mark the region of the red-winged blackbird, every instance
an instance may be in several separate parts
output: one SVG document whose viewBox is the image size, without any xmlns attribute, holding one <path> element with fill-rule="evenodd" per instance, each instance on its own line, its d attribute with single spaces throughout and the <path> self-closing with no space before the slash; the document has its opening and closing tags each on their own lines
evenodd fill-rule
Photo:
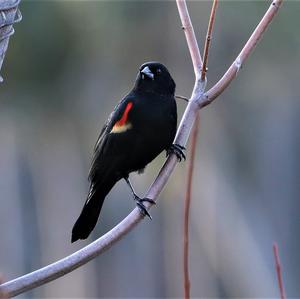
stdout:
<svg viewBox="0 0 300 299">
<path fill-rule="evenodd" d="M 139 70 L 135 84 L 132 90 L 115 108 L 102 130 L 95 147 L 94 157 L 89 175 L 90 185 L 90 190 L 82 211 L 73 228 L 71 241 L 75 242 L 79 239 L 86 239 L 94 228 L 97 222 L 105 197 L 113 187 L 120 179 L 124 178 L 130 187 L 137 205 L 142 213 L 151 218 L 143 203 L 146 201 L 154 203 L 151 199 L 139 198 L 134 191 L 129 180 L 129 173 L 136 171 L 141 171 L 157 156 L 165 149 L 169 155 L 173 151 L 181 161 L 184 156 L 181 146 L 172 143 L 175 136 L 177 125 L 177 111 L 175 99 L 175 83 L 166 67 L 159 62 L 149 62 L 142 65 Z"/>
</svg>

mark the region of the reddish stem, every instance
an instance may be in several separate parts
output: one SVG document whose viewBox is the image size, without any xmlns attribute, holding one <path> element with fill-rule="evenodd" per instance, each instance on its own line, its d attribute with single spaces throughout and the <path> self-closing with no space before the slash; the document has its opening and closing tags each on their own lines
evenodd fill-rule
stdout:
<svg viewBox="0 0 300 299">
<path fill-rule="evenodd" d="M 190 289 L 189 266 L 189 222 L 191 197 L 192 189 L 192 182 L 194 167 L 197 139 L 199 128 L 199 113 L 198 111 L 193 128 L 192 134 L 190 154 L 190 159 L 188 167 L 187 187 L 184 208 L 184 253 L 183 257 L 184 277 L 184 298 L 186 299 L 190 298 Z"/>
<path fill-rule="evenodd" d="M 205 79 L 206 74 L 207 70 L 208 57 L 209 49 L 212 33 L 213 28 L 214 24 L 216 10 L 217 8 L 218 0 L 214 0 L 213 3 L 209 20 L 207 33 L 204 47 L 203 58 L 203 64 L 201 72 L 201 81 L 204 81 Z"/>
<path fill-rule="evenodd" d="M 286 299 L 286 295 L 284 286 L 283 282 L 282 273 L 282 269 L 279 256 L 279 252 L 277 243 L 274 243 L 273 245 L 273 249 L 275 261 L 275 266 L 278 280 L 278 284 L 280 293 L 280 298 L 282 299 Z"/>
</svg>

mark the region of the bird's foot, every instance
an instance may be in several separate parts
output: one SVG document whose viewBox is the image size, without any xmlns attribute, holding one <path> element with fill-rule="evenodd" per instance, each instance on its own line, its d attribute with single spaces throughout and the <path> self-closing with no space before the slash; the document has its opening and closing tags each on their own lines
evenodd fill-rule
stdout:
<svg viewBox="0 0 300 299">
<path fill-rule="evenodd" d="M 182 160 L 186 160 L 186 156 L 184 152 L 186 149 L 185 147 L 178 144 L 172 144 L 168 150 L 167 151 L 166 156 L 168 157 L 169 155 L 174 153 L 176 155 L 178 162 L 181 162 Z"/>
<path fill-rule="evenodd" d="M 148 216 L 152 221 L 152 218 L 150 214 L 147 210 L 147 209 L 143 203 L 146 202 L 148 202 L 154 205 L 157 203 L 152 199 L 146 198 L 140 198 L 137 196 L 135 196 L 135 198 L 136 204 L 143 216 Z"/>
</svg>

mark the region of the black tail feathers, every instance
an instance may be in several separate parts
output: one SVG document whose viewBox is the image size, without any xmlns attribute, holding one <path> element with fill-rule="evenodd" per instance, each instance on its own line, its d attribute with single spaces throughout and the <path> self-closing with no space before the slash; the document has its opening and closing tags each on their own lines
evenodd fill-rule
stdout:
<svg viewBox="0 0 300 299">
<path fill-rule="evenodd" d="M 99 198 L 99 196 L 93 196 L 86 202 L 79 217 L 73 227 L 72 232 L 72 236 L 71 241 L 72 243 L 80 239 L 86 239 L 94 228 L 97 222 L 103 202 L 104 202 L 104 196 L 103 198 Z"/>
<path fill-rule="evenodd" d="M 105 198 L 107 194 L 111 189 L 115 183 L 115 182 L 109 184 L 105 184 L 104 188 L 95 187 L 100 190 L 92 190 L 94 189 L 92 186 L 91 191 L 79 217 L 73 227 L 71 241 L 72 243 L 80 239 L 86 239 L 90 234 L 94 228 L 96 224 Z"/>
</svg>

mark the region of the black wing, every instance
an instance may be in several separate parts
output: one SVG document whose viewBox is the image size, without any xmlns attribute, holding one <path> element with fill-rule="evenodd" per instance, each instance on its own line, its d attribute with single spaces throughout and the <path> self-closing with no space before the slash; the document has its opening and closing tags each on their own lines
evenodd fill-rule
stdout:
<svg viewBox="0 0 300 299">
<path fill-rule="evenodd" d="M 104 146 L 105 146 L 108 136 L 116 122 L 120 120 L 122 117 L 126 108 L 129 99 L 130 98 L 126 97 L 120 101 L 114 109 L 112 113 L 110 115 L 107 121 L 103 127 L 98 138 L 94 148 L 94 155 L 91 168 L 89 174 L 89 180 L 92 182 L 96 172 L 97 161 L 98 157 L 102 154 Z"/>
<path fill-rule="evenodd" d="M 110 115 L 107 121 L 103 127 L 100 133 L 94 148 L 94 153 L 95 153 L 99 150 L 101 150 L 102 145 L 103 141 L 109 132 L 110 132 L 117 121 L 120 120 L 126 108 L 128 102 L 128 98 L 126 97 L 120 101 L 116 106 L 113 111 Z"/>
</svg>

